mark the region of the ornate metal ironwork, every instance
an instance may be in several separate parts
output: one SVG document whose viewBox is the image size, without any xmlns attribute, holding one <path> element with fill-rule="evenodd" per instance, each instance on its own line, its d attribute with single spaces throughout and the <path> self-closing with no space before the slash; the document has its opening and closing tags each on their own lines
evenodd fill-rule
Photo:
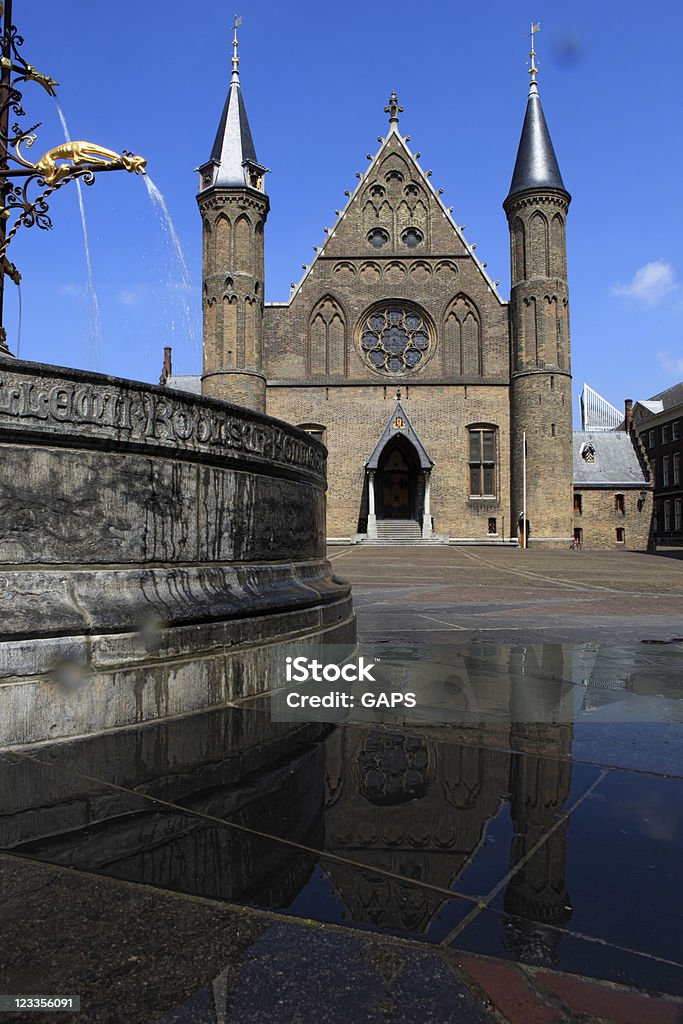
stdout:
<svg viewBox="0 0 683 1024">
<path fill-rule="evenodd" d="M 12 22 L 12 0 L 7 0 L 3 5 L 0 1 L 0 13 L 4 13 L 0 70 L 0 321 L 1 325 L 5 275 L 18 284 L 22 278 L 19 271 L 7 258 L 7 248 L 21 227 L 47 229 L 52 227 L 47 199 L 68 181 L 79 179 L 91 186 L 98 171 L 126 170 L 132 173 L 145 173 L 146 160 L 125 150 L 121 154 L 96 144 L 83 141 L 69 141 L 50 149 L 37 161 L 30 160 L 27 153 L 36 142 L 40 121 L 25 130 L 17 119 L 10 125 L 11 114 L 18 119 L 26 116 L 22 103 L 22 93 L 18 86 L 33 80 L 55 98 L 58 83 L 26 61 L 21 52 L 24 40 Z M 0 325 L 0 353 L 8 354 L 5 328 Z M 7 224 L 14 214 L 15 218 L 10 229 Z"/>
</svg>

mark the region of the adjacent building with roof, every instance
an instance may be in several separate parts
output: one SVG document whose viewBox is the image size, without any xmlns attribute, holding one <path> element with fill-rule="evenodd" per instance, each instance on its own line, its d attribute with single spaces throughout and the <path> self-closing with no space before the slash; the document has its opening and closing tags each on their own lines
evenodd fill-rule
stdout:
<svg viewBox="0 0 683 1024">
<path fill-rule="evenodd" d="M 683 479 L 681 466 L 683 458 L 683 383 L 679 383 L 645 400 L 637 401 L 633 409 L 633 426 L 647 455 L 652 469 L 654 484 L 654 517 L 653 530 L 655 545 L 683 546 Z"/>
<path fill-rule="evenodd" d="M 573 442 L 573 470 L 574 486 L 573 497 L 574 525 L 573 532 L 576 542 L 583 548 L 622 548 L 632 550 L 646 550 L 652 545 L 652 486 L 647 460 L 639 447 L 638 439 L 631 430 L 623 429 L 575 431 Z"/>
<path fill-rule="evenodd" d="M 573 452 L 569 315 L 565 230 L 570 197 L 563 181 L 540 100 L 533 47 L 528 98 L 510 187 L 503 203 L 510 237 L 511 293 L 507 301 L 429 178 L 398 125 L 403 109 L 393 93 L 387 106 L 388 127 L 359 182 L 286 302 L 264 301 L 264 227 L 269 210 L 264 166 L 258 161 L 242 91 L 235 35 L 230 85 L 210 157 L 201 167 L 198 200 L 203 230 L 203 394 L 263 411 L 298 425 L 328 447 L 328 537 L 339 540 L 474 543 L 516 543 L 525 536 L 533 547 L 569 547 L 578 527 L 572 517 L 574 458 Z M 626 492 L 641 486 L 620 438 L 596 445 L 598 467 L 615 458 L 611 480 Z M 581 476 L 581 500 L 593 506 L 607 481 Z M 198 381 L 172 377 L 170 362 L 162 377 L 168 385 L 196 389 Z M 601 532 L 603 543 L 631 545 L 642 532 L 628 530 L 626 542 Z"/>
</svg>

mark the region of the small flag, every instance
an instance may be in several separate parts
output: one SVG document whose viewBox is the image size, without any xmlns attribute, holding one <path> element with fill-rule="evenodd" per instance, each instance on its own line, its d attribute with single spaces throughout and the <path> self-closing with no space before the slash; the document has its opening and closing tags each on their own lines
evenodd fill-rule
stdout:
<svg viewBox="0 0 683 1024">
<path fill-rule="evenodd" d="M 540 30 L 540 23 L 533 24 L 532 22 L 531 33 L 533 34 L 538 31 Z"/>
<path fill-rule="evenodd" d="M 242 23 L 242 17 L 240 17 L 236 16 L 235 19 L 234 23 L 234 27 L 235 29 L 241 25 Z"/>
</svg>

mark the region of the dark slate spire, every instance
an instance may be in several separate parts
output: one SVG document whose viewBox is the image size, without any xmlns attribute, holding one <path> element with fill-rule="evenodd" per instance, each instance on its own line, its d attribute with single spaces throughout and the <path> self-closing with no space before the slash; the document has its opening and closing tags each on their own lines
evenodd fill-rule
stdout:
<svg viewBox="0 0 683 1024">
<path fill-rule="evenodd" d="M 554 189 L 567 193 L 562 178 L 542 108 L 536 79 L 537 73 L 533 43 L 533 36 L 539 26 L 532 26 L 531 79 L 528 101 L 510 189 L 507 198 L 527 190 Z"/>
<path fill-rule="evenodd" d="M 231 82 L 209 161 L 201 167 L 203 188 L 213 185 L 228 187 L 251 186 L 263 191 L 263 176 L 266 169 L 258 163 L 239 78 L 239 68 L 237 28 L 242 19 L 236 19 L 234 32 Z"/>
</svg>

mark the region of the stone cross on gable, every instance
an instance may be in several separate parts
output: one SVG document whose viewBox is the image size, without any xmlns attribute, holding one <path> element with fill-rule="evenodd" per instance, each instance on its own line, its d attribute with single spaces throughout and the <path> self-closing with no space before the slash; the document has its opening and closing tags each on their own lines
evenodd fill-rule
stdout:
<svg viewBox="0 0 683 1024">
<path fill-rule="evenodd" d="M 389 122 L 398 124 L 399 119 L 398 115 L 403 112 L 404 108 L 399 105 L 396 94 L 393 90 L 389 99 L 389 103 L 383 110 L 390 115 Z"/>
</svg>

